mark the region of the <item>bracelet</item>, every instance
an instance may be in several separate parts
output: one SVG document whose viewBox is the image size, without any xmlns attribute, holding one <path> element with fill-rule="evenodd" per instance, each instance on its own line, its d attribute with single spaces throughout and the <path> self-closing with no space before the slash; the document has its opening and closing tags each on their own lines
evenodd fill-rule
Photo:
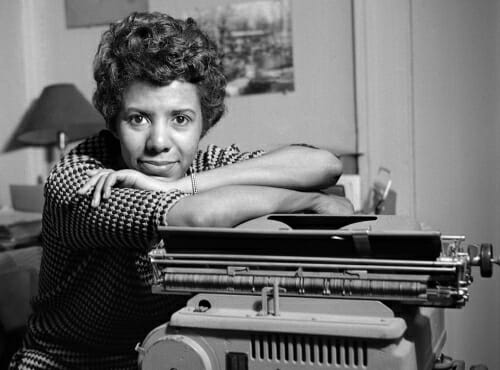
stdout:
<svg viewBox="0 0 500 370">
<path fill-rule="evenodd" d="M 190 174 L 192 189 L 192 195 L 194 195 L 198 193 L 197 183 L 196 176 L 194 171 L 191 171 Z"/>
</svg>

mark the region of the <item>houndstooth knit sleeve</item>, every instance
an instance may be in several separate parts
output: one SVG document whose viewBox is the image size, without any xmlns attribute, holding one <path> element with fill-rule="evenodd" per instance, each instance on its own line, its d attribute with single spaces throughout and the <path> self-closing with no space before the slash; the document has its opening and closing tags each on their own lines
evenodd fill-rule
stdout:
<svg viewBox="0 0 500 370">
<path fill-rule="evenodd" d="M 264 154 L 264 151 L 260 150 L 249 152 L 243 152 L 234 144 L 225 148 L 214 145 L 208 145 L 205 151 L 199 150 L 193 164 L 194 171 L 199 172 L 209 170 L 230 164 L 258 157 Z"/>
<path fill-rule="evenodd" d="M 63 158 L 52 170 L 45 185 L 44 229 L 50 228 L 50 234 L 57 237 L 67 246 L 71 248 L 121 247 L 138 248 L 149 248 L 158 240 L 157 229 L 158 225 L 166 225 L 166 216 L 169 210 L 178 200 L 187 195 L 176 190 L 165 193 L 126 188 L 112 188 L 110 198 L 102 199 L 99 207 L 91 207 L 92 193 L 81 195 L 76 192 L 90 179 L 86 172 L 93 169 L 113 168 L 119 148 L 107 133 L 103 132 L 98 136 L 88 139 Z"/>
</svg>

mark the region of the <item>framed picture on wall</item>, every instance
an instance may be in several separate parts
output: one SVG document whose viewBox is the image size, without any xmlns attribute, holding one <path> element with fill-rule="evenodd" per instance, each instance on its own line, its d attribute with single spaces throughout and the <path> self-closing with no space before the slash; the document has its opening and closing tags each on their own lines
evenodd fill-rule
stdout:
<svg viewBox="0 0 500 370">
<path fill-rule="evenodd" d="M 66 22 L 67 28 L 87 27 L 99 25 L 106 25 L 124 17 L 135 11 L 140 12 L 148 10 L 148 0 L 65 0 L 66 16 Z"/>
<path fill-rule="evenodd" d="M 184 18 L 191 15 L 201 27 L 211 34 L 218 44 L 224 55 L 223 61 L 228 82 L 226 91 L 229 96 L 294 91 L 294 79 L 291 7 L 290 0 L 261 0 L 257 1 L 232 3 L 220 6 L 211 6 L 210 2 L 203 3 L 204 7 L 198 7 L 194 13 L 184 14 Z"/>
</svg>

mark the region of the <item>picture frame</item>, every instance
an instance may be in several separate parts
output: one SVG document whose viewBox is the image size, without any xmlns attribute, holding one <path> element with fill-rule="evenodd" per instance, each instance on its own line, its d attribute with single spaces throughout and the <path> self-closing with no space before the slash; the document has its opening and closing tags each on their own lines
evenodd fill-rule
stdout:
<svg viewBox="0 0 500 370">
<path fill-rule="evenodd" d="M 295 87 L 294 78 L 293 48 L 291 15 L 292 9 L 290 0 L 261 0 L 257 1 L 232 3 L 224 5 L 199 8 L 193 13 L 185 13 L 184 17 L 192 16 L 203 29 L 208 32 L 217 43 L 223 54 L 224 69 L 228 80 L 226 90 L 227 96 L 236 96 L 267 93 L 284 93 L 294 91 Z"/>
</svg>

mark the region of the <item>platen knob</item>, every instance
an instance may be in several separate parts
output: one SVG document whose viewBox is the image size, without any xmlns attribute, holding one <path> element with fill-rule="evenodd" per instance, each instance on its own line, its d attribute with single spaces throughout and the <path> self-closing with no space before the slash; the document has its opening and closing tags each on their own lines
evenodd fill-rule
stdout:
<svg viewBox="0 0 500 370">
<path fill-rule="evenodd" d="M 493 272 L 493 265 L 494 261 L 493 250 L 492 244 L 488 243 L 482 243 L 480 249 L 480 272 L 482 277 L 491 277 Z"/>
</svg>

